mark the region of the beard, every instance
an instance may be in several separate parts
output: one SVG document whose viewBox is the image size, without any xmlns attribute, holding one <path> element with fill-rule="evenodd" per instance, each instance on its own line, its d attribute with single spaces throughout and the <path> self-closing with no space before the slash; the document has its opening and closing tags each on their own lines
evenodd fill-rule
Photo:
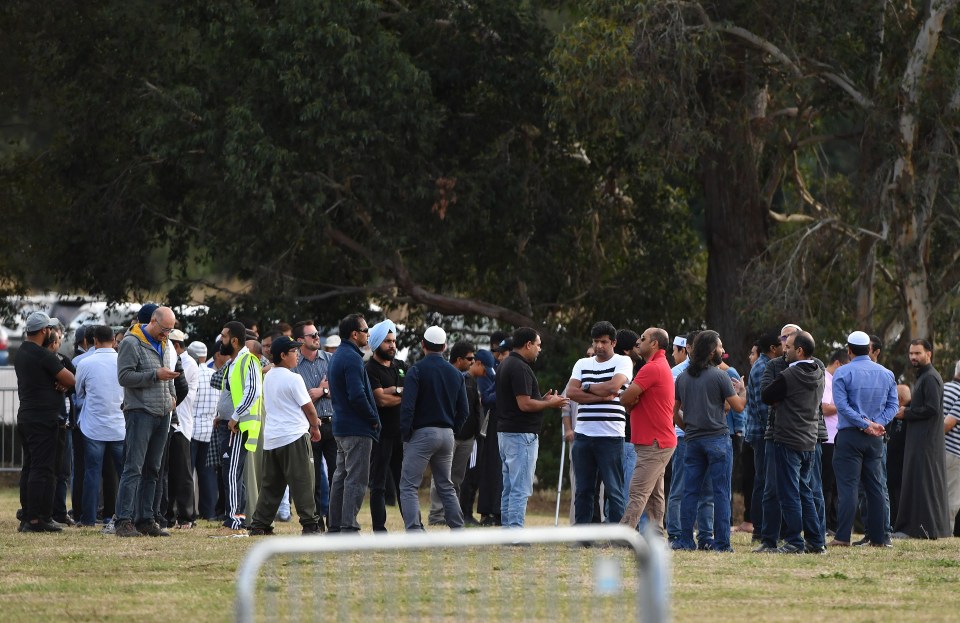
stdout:
<svg viewBox="0 0 960 623">
<path fill-rule="evenodd" d="M 713 363 L 713 365 L 718 366 L 722 363 L 722 357 L 720 353 L 716 351 L 711 359 L 711 363 Z"/>
<path fill-rule="evenodd" d="M 385 361 L 392 361 L 395 357 L 395 353 L 387 351 L 381 346 L 376 349 L 375 353 L 377 357 Z"/>
<path fill-rule="evenodd" d="M 221 355 L 228 356 L 228 357 L 233 356 L 234 352 L 233 346 L 229 343 L 225 343 L 221 342 L 219 349 Z"/>
</svg>

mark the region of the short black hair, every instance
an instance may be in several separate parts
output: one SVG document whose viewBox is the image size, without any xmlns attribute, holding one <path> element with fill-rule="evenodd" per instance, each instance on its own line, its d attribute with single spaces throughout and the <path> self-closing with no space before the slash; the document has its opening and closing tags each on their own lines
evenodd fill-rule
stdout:
<svg viewBox="0 0 960 623">
<path fill-rule="evenodd" d="M 794 349 L 802 349 L 806 357 L 813 357 L 815 350 L 815 340 L 809 332 L 804 331 L 800 331 L 793 334 L 794 340 Z"/>
<path fill-rule="evenodd" d="M 102 325 L 88 328 L 85 335 L 92 335 L 92 341 L 103 343 L 113 341 L 115 336 L 113 330 L 110 326 Z"/>
<path fill-rule="evenodd" d="M 692 330 L 686 334 L 685 339 L 685 344 L 686 344 L 684 348 L 688 353 L 692 353 L 694 343 L 696 339 L 701 332 L 700 330 Z"/>
<path fill-rule="evenodd" d="M 535 342 L 538 336 L 538 334 L 535 329 L 528 327 L 520 327 L 515 330 L 512 337 L 513 341 L 513 348 L 522 348 L 529 342 Z"/>
<path fill-rule="evenodd" d="M 919 345 L 923 347 L 926 352 L 933 352 L 933 346 L 929 340 L 921 338 L 917 339 L 911 340 L 910 344 L 911 346 L 915 345 Z"/>
<path fill-rule="evenodd" d="M 314 325 L 315 327 L 315 323 L 311 318 L 306 320 L 300 321 L 295 324 L 292 329 L 292 339 L 297 340 L 303 339 L 305 335 L 304 328 L 309 325 Z"/>
<path fill-rule="evenodd" d="M 475 352 L 475 345 L 471 342 L 465 340 L 456 342 L 451 348 L 449 357 L 451 362 L 464 357 L 471 352 Z"/>
<path fill-rule="evenodd" d="M 608 321 L 598 321 L 591 329 L 590 334 L 591 338 L 595 340 L 604 337 L 609 337 L 611 341 L 616 341 L 617 331 L 613 324 Z"/>
<path fill-rule="evenodd" d="M 864 356 L 869 354 L 870 345 L 858 345 L 848 344 L 848 347 L 851 353 L 855 356 Z"/>
<path fill-rule="evenodd" d="M 831 355 L 828 362 L 828 365 L 837 362 L 841 364 L 845 364 L 849 362 L 849 355 L 847 351 L 843 349 L 836 349 Z"/>
<path fill-rule="evenodd" d="M 242 346 L 246 342 L 246 327 L 240 321 L 229 321 L 224 326 L 228 333 L 230 339 L 237 339 Z"/>
<path fill-rule="evenodd" d="M 498 351 L 501 343 L 506 339 L 510 337 L 510 335 L 507 331 L 497 330 L 491 334 L 490 342 L 491 340 L 491 351 Z"/>
<path fill-rule="evenodd" d="M 766 332 L 759 336 L 757 342 L 758 354 L 765 354 L 769 353 L 771 349 L 778 345 L 780 342 L 778 333 Z"/>
<path fill-rule="evenodd" d="M 628 329 L 620 329 L 616 335 L 616 344 L 614 348 L 615 354 L 626 355 L 626 352 L 636 347 L 639 337 L 637 333 Z"/>
<path fill-rule="evenodd" d="M 870 337 L 870 347 L 872 350 L 880 352 L 883 348 L 883 342 L 878 336 L 871 334 Z"/>
<path fill-rule="evenodd" d="M 352 332 L 359 331 L 361 325 L 361 321 L 365 319 L 363 315 L 359 313 L 354 313 L 346 316 L 340 322 L 338 332 L 341 339 L 345 340 L 349 339 Z"/>
</svg>

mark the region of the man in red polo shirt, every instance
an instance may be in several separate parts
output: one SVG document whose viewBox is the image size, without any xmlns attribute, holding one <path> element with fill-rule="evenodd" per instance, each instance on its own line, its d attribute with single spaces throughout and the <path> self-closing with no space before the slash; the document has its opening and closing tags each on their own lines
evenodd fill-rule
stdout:
<svg viewBox="0 0 960 623">
<path fill-rule="evenodd" d="M 649 518 L 662 536 L 664 529 L 663 519 L 665 512 L 664 487 L 664 473 L 678 442 L 673 424 L 673 414 L 675 398 L 674 382 L 670 367 L 665 357 L 665 349 L 671 346 L 667 332 L 659 328 L 648 328 L 639 339 L 638 349 L 645 362 L 628 388 L 621 396 L 620 401 L 629 408 L 633 404 L 630 414 L 631 442 L 635 445 L 637 458 L 629 489 L 629 501 L 620 523 L 636 528 L 641 515 L 646 510 Z"/>
</svg>

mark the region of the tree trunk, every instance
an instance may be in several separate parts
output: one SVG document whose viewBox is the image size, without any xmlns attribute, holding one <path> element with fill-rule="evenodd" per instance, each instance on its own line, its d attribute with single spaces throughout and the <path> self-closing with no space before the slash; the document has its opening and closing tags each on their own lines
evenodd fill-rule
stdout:
<svg viewBox="0 0 960 623">
<path fill-rule="evenodd" d="M 766 250 L 769 240 L 768 207 L 762 198 L 757 149 L 748 119 L 733 117 L 720 132 L 723 139 L 718 147 L 705 153 L 700 162 L 700 177 L 705 203 L 705 219 L 708 255 L 706 316 L 708 327 L 719 332 L 726 351 L 730 353 L 730 363 L 743 372 L 748 370 L 747 356 L 758 328 L 747 325 L 739 309 L 740 284 L 744 268 Z"/>
</svg>

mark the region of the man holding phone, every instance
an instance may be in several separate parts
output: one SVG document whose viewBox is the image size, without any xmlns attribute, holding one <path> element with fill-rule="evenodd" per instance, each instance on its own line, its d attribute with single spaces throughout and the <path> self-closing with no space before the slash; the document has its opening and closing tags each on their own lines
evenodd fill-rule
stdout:
<svg viewBox="0 0 960 623">
<path fill-rule="evenodd" d="M 116 534 L 120 537 L 135 537 L 143 534 L 153 536 L 170 536 L 155 521 L 155 496 L 164 448 L 171 422 L 171 413 L 176 407 L 176 393 L 174 383 L 179 374 L 165 365 L 168 349 L 172 348 L 167 339 L 176 322 L 175 315 L 169 307 L 156 307 L 147 323 L 134 325 L 121 342 L 117 362 L 119 383 L 124 389 L 123 409 L 126 420 L 124 466 L 118 489 Z"/>
</svg>

